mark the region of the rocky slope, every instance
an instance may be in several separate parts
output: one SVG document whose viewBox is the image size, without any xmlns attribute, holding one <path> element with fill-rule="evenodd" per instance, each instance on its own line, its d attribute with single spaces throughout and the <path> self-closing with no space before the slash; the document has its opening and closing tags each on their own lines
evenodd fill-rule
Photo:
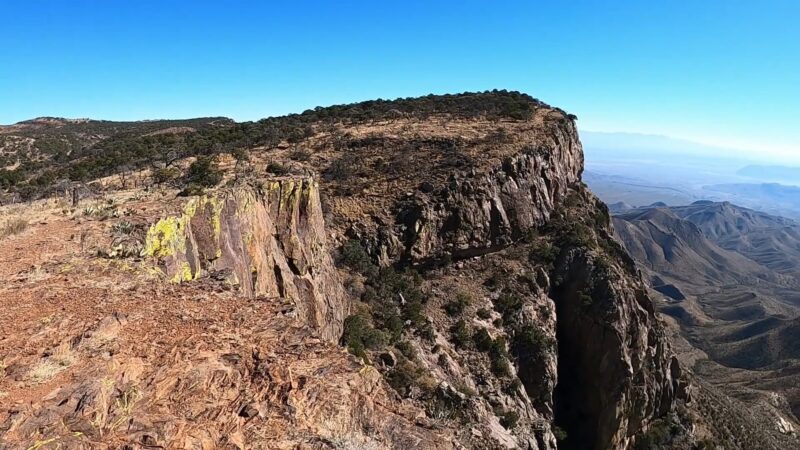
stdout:
<svg viewBox="0 0 800 450">
<path fill-rule="evenodd" d="M 781 448 L 797 446 L 794 431 L 797 422 L 796 355 L 790 350 L 796 347 L 798 304 L 796 292 L 795 255 L 793 251 L 781 252 L 775 242 L 791 250 L 795 225 L 792 221 L 743 208 L 727 203 L 697 202 L 691 205 L 674 207 L 644 207 L 625 212 L 614 217 L 615 231 L 654 287 L 663 297 L 659 303 L 660 310 L 674 319 L 675 335 L 680 359 L 703 379 L 704 392 L 699 404 L 712 403 L 723 409 L 713 413 L 727 415 L 725 404 L 740 401 L 748 406 L 732 406 L 760 412 L 747 420 L 763 423 L 763 432 L 759 438 L 756 434 L 740 440 L 755 439 L 749 445 L 761 448 Z M 722 392 L 736 399 L 719 397 Z"/>
<path fill-rule="evenodd" d="M 0 383 L 0 431 L 9 449 L 58 445 L 74 447 L 269 448 L 440 448 L 625 449 L 651 441 L 654 430 L 691 399 L 690 389 L 632 261 L 614 240 L 607 210 L 580 182 L 584 159 L 572 115 L 529 98 L 503 92 L 372 104 L 381 113 L 366 121 L 370 105 L 335 107 L 316 111 L 302 137 L 250 150 L 249 173 L 223 163 L 229 186 L 186 200 L 169 191 L 106 192 L 119 203 L 104 202 L 81 211 L 45 202 L 40 207 L 14 209 L 31 227 L 0 241 L 6 304 L 0 323 L 10 332 L 0 343 L 4 371 Z M 688 425 L 681 439 L 688 446 L 716 435 Z M 143 251 L 121 251 L 119 232 L 135 242 L 138 228 Z M 358 120 L 341 120 L 341 111 L 359 110 Z"/>
</svg>

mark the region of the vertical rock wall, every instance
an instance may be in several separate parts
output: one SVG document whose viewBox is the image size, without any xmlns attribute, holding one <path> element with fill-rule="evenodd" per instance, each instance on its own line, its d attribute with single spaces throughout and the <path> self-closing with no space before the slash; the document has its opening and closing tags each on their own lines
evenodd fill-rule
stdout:
<svg viewBox="0 0 800 450">
<path fill-rule="evenodd" d="M 152 226 L 147 235 L 144 253 L 153 258 L 172 282 L 188 281 L 207 275 L 224 280 L 238 287 L 243 294 L 251 297 L 284 298 L 294 302 L 298 319 L 319 330 L 325 339 L 335 342 L 340 336 L 343 321 L 348 312 L 347 302 L 327 245 L 317 183 L 311 178 L 287 178 L 266 182 L 262 187 L 240 187 L 190 200 L 181 216 L 164 218 Z"/>
</svg>

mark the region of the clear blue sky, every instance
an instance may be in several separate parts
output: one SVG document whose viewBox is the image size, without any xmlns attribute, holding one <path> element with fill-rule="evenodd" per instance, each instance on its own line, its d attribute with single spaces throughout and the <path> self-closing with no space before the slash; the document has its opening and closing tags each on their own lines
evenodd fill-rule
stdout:
<svg viewBox="0 0 800 450">
<path fill-rule="evenodd" d="M 0 0 L 0 124 L 44 115 L 114 119 L 174 118 L 219 115 L 245 120 L 298 111 L 315 106 L 369 99 L 499 88 L 520 90 L 579 115 L 579 126 L 587 130 L 655 133 L 736 147 L 800 153 L 800 2 L 796 0 L 530 1 L 369 1 L 285 2 L 227 1 L 36 1 Z"/>
</svg>

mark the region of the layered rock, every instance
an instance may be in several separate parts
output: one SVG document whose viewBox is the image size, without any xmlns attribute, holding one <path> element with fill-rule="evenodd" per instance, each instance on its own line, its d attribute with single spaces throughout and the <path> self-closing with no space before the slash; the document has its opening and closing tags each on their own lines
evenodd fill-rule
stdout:
<svg viewBox="0 0 800 450">
<path fill-rule="evenodd" d="M 555 449 L 554 424 L 571 434 L 558 448 L 605 449 L 625 449 L 658 418 L 670 410 L 678 392 L 683 392 L 680 367 L 675 359 L 639 276 L 629 270 L 630 259 L 613 245 L 607 211 L 580 183 L 584 158 L 574 125 L 566 120 L 528 144 L 525 150 L 502 159 L 493 167 L 452 172 L 448 183 L 438 189 L 412 193 L 395 201 L 395 223 L 382 224 L 374 235 L 355 233 L 381 263 L 424 268 L 446 266 L 449 261 L 487 255 L 505 260 L 520 258 L 510 249 L 531 250 L 523 241 L 535 233 L 556 244 L 560 254 L 548 278 L 545 261 L 525 261 L 522 269 L 541 273 L 528 282 L 530 291 L 517 290 L 516 295 L 523 299 L 523 308 L 501 329 L 491 329 L 513 341 L 527 329 L 535 329 L 543 342 L 555 336 L 555 346 L 510 347 L 514 356 L 515 374 L 524 386 L 526 395 L 520 400 L 492 390 L 491 397 L 505 408 L 512 408 L 538 432 L 515 431 L 511 433 L 530 448 Z M 479 384 L 486 374 L 464 366 L 459 371 Z M 584 242 L 575 241 L 570 225 L 580 223 L 587 235 Z M 484 270 L 465 263 L 462 276 L 479 278 Z M 585 306 L 588 295 L 596 300 Z"/>
<path fill-rule="evenodd" d="M 394 227 L 381 229 L 376 244 L 377 252 L 384 263 L 400 260 L 415 264 L 450 256 L 458 258 L 480 255 L 509 245 L 533 228 L 544 224 L 570 187 L 579 181 L 583 170 L 583 152 L 572 121 L 565 121 L 562 126 L 550 129 L 547 135 L 537 137 L 535 141 L 523 142 L 524 148 L 521 152 L 509 155 L 497 165 L 483 170 L 472 168 L 462 171 L 452 172 L 446 185 L 429 193 L 420 192 L 397 203 Z"/>
<path fill-rule="evenodd" d="M 334 267 L 327 241 L 316 181 L 310 178 L 286 178 L 266 182 L 261 187 L 240 187 L 193 199 L 188 202 L 181 216 L 164 218 L 152 225 L 148 233 L 144 253 L 155 259 L 168 278 L 173 282 L 190 281 L 206 275 L 224 279 L 249 297 L 285 298 L 293 301 L 299 320 L 320 331 L 324 338 L 331 341 L 338 340 L 348 308 L 341 282 Z"/>
</svg>

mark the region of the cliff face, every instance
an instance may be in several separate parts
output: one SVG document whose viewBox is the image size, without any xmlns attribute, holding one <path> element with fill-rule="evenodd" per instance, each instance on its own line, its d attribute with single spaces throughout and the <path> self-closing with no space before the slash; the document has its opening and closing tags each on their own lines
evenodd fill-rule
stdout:
<svg viewBox="0 0 800 450">
<path fill-rule="evenodd" d="M 398 259 L 415 264 L 448 256 L 458 258 L 480 255 L 512 244 L 529 230 L 545 223 L 572 185 L 578 182 L 583 168 L 583 154 L 574 126 L 568 123 L 562 128 L 558 128 L 545 140 L 528 142 L 520 152 L 508 155 L 498 164 L 479 170 L 473 168 L 463 171 L 453 171 L 440 188 L 428 194 L 421 192 L 398 203 L 395 227 L 389 235 L 384 235 L 378 245 L 378 253 L 385 262 Z"/>
<path fill-rule="evenodd" d="M 555 270 L 554 277 L 557 281 L 551 292 L 556 306 L 559 371 L 559 383 L 555 391 L 556 422 L 564 424 L 570 436 L 567 448 L 629 448 L 655 418 L 662 417 L 672 409 L 676 400 L 687 400 L 686 385 L 677 359 L 673 356 L 665 333 L 655 314 L 654 308 L 643 283 L 628 260 L 613 257 L 619 250 L 607 234 L 607 222 L 595 237 L 603 250 L 574 243 L 565 244 Z M 581 220 L 573 216 L 578 224 Z"/>
<path fill-rule="evenodd" d="M 584 161 L 575 126 L 569 122 L 558 122 L 532 140 L 518 145 L 523 150 L 498 160 L 494 166 L 451 172 L 446 182 L 402 197 L 394 204 L 395 223 L 382 225 L 374 235 L 353 232 L 381 263 L 433 269 L 425 274 L 435 287 L 441 278 L 464 277 L 475 280 L 442 289 L 465 290 L 476 299 L 463 315 L 470 333 L 486 331 L 496 340 L 507 341 L 514 372 L 511 377 L 524 385 L 524 396 L 502 388 L 505 375 L 485 373 L 467 358 L 455 357 L 458 370 L 442 371 L 441 378 L 454 385 L 481 385 L 494 378 L 484 394 L 487 409 L 514 410 L 527 425 L 492 434 L 500 442 L 525 440 L 529 448 L 629 449 L 635 437 L 648 428 L 650 422 L 670 411 L 677 396 L 685 396 L 680 367 L 672 354 L 647 292 L 625 253 L 613 241 L 607 210 L 579 183 Z M 501 324 L 474 317 L 478 310 L 499 312 Z M 446 316 L 437 325 L 442 335 L 459 324 Z M 454 356 L 470 351 L 469 346 L 444 345 Z M 502 304 L 503 299 L 513 295 L 518 304 L 511 310 Z M 504 280 L 487 289 L 492 277 Z M 453 261 L 459 261 L 454 268 L 445 269 Z M 524 133 L 518 137 L 523 140 L 532 138 Z"/>
<path fill-rule="evenodd" d="M 12 340 L 0 340 L 0 349 L 15 348 L 15 357 L 2 360 L 10 377 L 0 378 L 0 386 L 14 402 L 32 392 L 41 399 L 21 408 L 0 398 L 7 414 L 0 416 L 0 433 L 26 449 L 25 435 L 78 448 L 131 443 L 131 448 L 423 448 L 626 449 L 683 395 L 681 376 L 645 291 L 626 254 L 612 241 L 607 212 L 582 185 L 583 156 L 573 117 L 539 102 L 498 93 L 464 100 L 458 115 L 430 113 L 453 99 L 419 100 L 427 115 L 388 114 L 381 120 L 332 120 L 308 125 L 301 145 L 280 145 L 252 151 L 252 164 L 290 175 L 261 175 L 197 197 L 132 205 L 130 220 L 149 223 L 141 257 L 129 256 L 120 261 L 97 260 L 98 250 L 69 263 L 82 272 L 71 279 L 55 268 L 56 293 L 79 291 L 80 302 L 58 299 L 65 317 L 8 324 Z M 40 296 L 39 274 L 31 274 L 21 290 L 24 304 Z M 485 114 L 473 111 L 485 101 L 494 106 Z M 81 282 L 96 279 L 99 287 L 89 291 Z M 79 222 L 71 221 L 70 233 L 80 236 Z"/>
<path fill-rule="evenodd" d="M 343 319 L 348 313 L 348 305 L 328 247 L 317 184 L 311 178 L 288 178 L 269 182 L 259 187 L 238 188 L 190 200 L 181 216 L 162 219 L 152 226 L 147 235 L 144 253 L 156 259 L 169 279 L 174 282 L 188 281 L 207 276 L 223 279 L 249 297 L 284 298 L 293 302 L 299 321 L 318 330 L 325 339 L 336 342 L 341 335 Z"/>
<path fill-rule="evenodd" d="M 574 124 L 548 111 L 548 119 L 508 135 L 487 154 L 467 153 L 469 164 L 448 166 L 459 140 L 443 136 L 425 141 L 399 133 L 389 137 L 354 138 L 359 165 L 377 166 L 393 147 L 430 145 L 395 168 L 390 180 L 401 184 L 380 199 L 382 208 L 367 196 L 381 188 L 380 174 L 362 176 L 370 182 L 354 192 L 359 180 L 338 180 L 340 191 L 328 192 L 329 216 L 337 235 L 353 236 L 382 267 L 360 274 L 368 288 L 362 291 L 352 280 L 353 273 L 340 273 L 333 264 L 316 181 L 312 178 L 282 178 L 254 187 L 235 188 L 189 201 L 182 216 L 163 219 L 149 230 L 145 252 L 156 259 L 172 281 L 188 281 L 207 276 L 222 278 L 249 297 L 291 300 L 299 322 L 319 331 L 328 341 L 338 341 L 350 310 L 368 310 L 367 319 L 381 333 L 394 335 L 367 355 L 389 380 L 410 378 L 397 392 L 428 411 L 445 397 L 455 399 L 475 428 L 459 439 L 469 446 L 525 446 L 538 449 L 571 448 L 624 449 L 657 418 L 670 411 L 680 386 L 680 373 L 643 286 L 624 253 L 613 244 L 606 210 L 580 183 L 584 157 Z M 383 272 L 389 267 L 417 270 L 424 278 L 413 291 Z M 458 293 L 471 299 L 460 313 L 445 313 Z M 407 311 L 417 292 L 424 297 L 421 320 Z M 405 324 L 389 333 L 386 314 L 396 309 Z M 488 336 L 488 344 L 457 341 L 455 329 L 472 340 Z M 424 155 L 428 170 L 420 172 L 416 155 Z M 350 294 L 346 294 L 342 282 L 348 279 Z"/>
<path fill-rule="evenodd" d="M 477 436 L 461 436 L 470 445 L 524 446 L 541 449 L 566 448 L 626 449 L 653 419 L 668 413 L 679 387 L 680 368 L 672 356 L 641 281 L 611 241 L 607 212 L 580 184 L 584 155 L 573 123 L 568 120 L 548 120 L 542 126 L 510 136 L 494 157 L 483 160 L 476 154 L 471 165 L 443 169 L 433 148 L 427 172 L 415 172 L 413 165 L 399 169 L 399 179 L 419 188 L 388 196 L 385 210 L 366 217 L 348 215 L 347 201 L 371 202 L 356 195 L 330 194 L 330 219 L 337 224 L 349 223 L 342 233 L 355 237 L 382 267 L 413 268 L 425 276 L 418 289 L 434 300 L 422 301 L 424 318 L 417 322 L 406 311 L 409 294 L 402 286 L 385 289 L 383 278 L 368 275 L 364 282 L 391 297 L 379 301 L 364 301 L 364 293 L 353 287 L 348 301 L 342 283 L 349 275 L 340 275 L 332 263 L 316 181 L 311 178 L 289 178 L 263 183 L 262 188 L 237 188 L 190 201 L 181 217 L 163 219 L 149 230 L 145 252 L 157 258 L 170 280 L 186 281 L 209 275 L 223 278 L 249 296 L 288 299 L 295 305 L 300 322 L 318 330 L 326 340 L 338 341 L 350 309 L 370 309 L 373 324 L 380 332 L 386 310 L 398 309 L 406 324 L 382 357 L 377 350 L 371 357 L 389 380 L 397 378 L 402 364 L 427 375 L 436 389 L 420 388 L 401 388 L 401 394 L 426 408 L 443 396 L 465 396 L 454 385 L 478 392 L 478 397 L 459 400 Z M 487 366 L 478 344 L 452 341 L 454 327 L 463 327 L 467 336 L 487 335 L 492 343 Z M 457 291 L 466 291 L 472 299 L 459 315 L 443 314 Z M 414 357 L 406 357 L 392 345 L 413 345 Z M 364 189 L 379 190 L 380 177 Z M 389 143 L 402 147 L 403 138 L 394 136 Z M 491 317 L 477 318 L 478 310 L 491 311 Z M 509 297 L 515 298 L 513 307 L 502 303 Z M 514 415 L 513 427 L 501 421 Z M 508 370 L 497 368 L 506 360 L 510 362 Z M 542 246 L 549 246 L 549 254 L 541 255 Z M 369 151 L 361 164 L 369 166 Z"/>
</svg>

